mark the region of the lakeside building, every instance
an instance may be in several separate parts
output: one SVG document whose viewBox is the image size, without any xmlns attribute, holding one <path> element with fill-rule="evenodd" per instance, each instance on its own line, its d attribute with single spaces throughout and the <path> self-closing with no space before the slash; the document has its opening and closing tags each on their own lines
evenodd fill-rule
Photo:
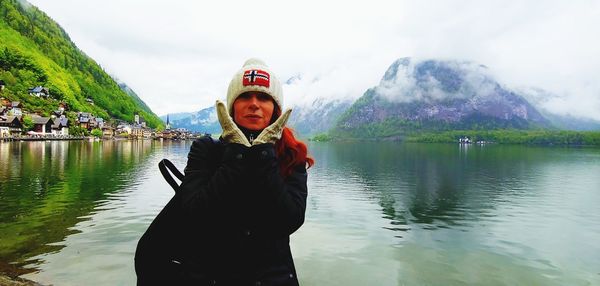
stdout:
<svg viewBox="0 0 600 286">
<path fill-rule="evenodd" d="M 48 134 L 52 133 L 52 127 L 54 123 L 54 121 L 49 117 L 43 117 L 36 115 L 31 115 L 34 125 L 33 129 L 32 131 L 36 133 L 43 134 Z"/>
<path fill-rule="evenodd" d="M 132 128 L 131 137 L 133 138 L 142 139 L 140 138 L 145 138 L 147 139 L 152 138 L 152 129 L 140 126 L 135 126 Z"/>
<path fill-rule="evenodd" d="M 4 116 L 0 116 L 0 137 L 8 137 L 16 135 L 18 135 L 22 132 L 23 126 L 20 120 L 21 119 L 16 116 L 6 116 L 2 115 Z"/>
<path fill-rule="evenodd" d="M 143 128 L 143 135 L 142 133 L 143 138 L 147 139 L 151 139 L 153 137 L 153 133 L 155 133 L 151 130 L 153 129 L 147 128 Z"/>
<path fill-rule="evenodd" d="M 52 134 L 57 135 L 62 135 L 64 136 L 69 135 L 68 120 L 65 115 L 61 115 L 61 116 L 55 119 L 54 118 L 54 123 L 52 126 Z"/>
<path fill-rule="evenodd" d="M 143 136 L 143 129 L 140 127 L 134 126 L 136 127 L 133 127 L 130 136 L 136 138 L 142 138 Z"/>
<path fill-rule="evenodd" d="M 162 138 L 162 132 L 156 132 L 151 128 L 147 127 L 146 122 L 139 114 L 135 114 L 135 122 L 132 124 L 126 121 L 118 120 L 107 122 L 101 117 L 95 117 L 91 112 L 77 112 L 74 122 L 70 122 L 67 116 L 68 105 L 64 102 L 59 102 L 56 110 L 53 110 L 50 117 L 44 117 L 37 114 L 30 114 L 25 112 L 25 116 L 31 116 L 33 123 L 33 128 L 27 134 L 35 137 L 44 136 L 44 138 L 68 139 L 71 134 L 69 130 L 71 125 L 80 127 L 90 131 L 94 129 L 101 129 L 103 138 L 123 137 L 130 138 Z M 10 137 L 18 136 L 24 133 L 22 104 L 17 101 L 12 102 L 6 98 L 0 97 L 0 124 L 2 137 Z M 173 134 L 166 136 L 178 139 L 188 137 L 187 130 L 184 129 L 172 130 Z M 42 97 L 50 92 L 42 87 L 30 89 L 32 95 Z"/>
<path fill-rule="evenodd" d="M 470 138 L 466 137 L 462 137 L 460 138 L 459 139 L 459 144 L 470 144 L 472 143 Z"/>
<path fill-rule="evenodd" d="M 95 117 L 91 116 L 89 122 L 89 129 L 97 129 L 95 128 L 101 129 L 104 127 L 105 123 L 103 118 L 99 117 Z"/>
<path fill-rule="evenodd" d="M 115 135 L 120 135 L 120 136 L 124 135 L 129 136 L 132 132 L 132 126 L 129 124 L 125 122 L 122 122 L 118 124 L 115 132 Z"/>
<path fill-rule="evenodd" d="M 103 138 L 113 138 L 115 135 L 115 128 L 114 128 L 110 126 L 103 126 L 102 128 Z"/>
</svg>

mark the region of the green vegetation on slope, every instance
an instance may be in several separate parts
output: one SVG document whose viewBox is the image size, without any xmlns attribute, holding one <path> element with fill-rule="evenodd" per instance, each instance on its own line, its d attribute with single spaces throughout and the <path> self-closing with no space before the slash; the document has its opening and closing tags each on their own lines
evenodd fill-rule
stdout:
<svg viewBox="0 0 600 286">
<path fill-rule="evenodd" d="M 321 141 L 325 142 L 330 141 L 359 140 L 390 140 L 388 139 L 401 140 L 407 142 L 434 143 L 458 143 L 459 139 L 467 137 L 473 142 L 482 141 L 503 144 L 521 144 L 544 145 L 577 145 L 600 146 L 600 132 L 588 131 L 542 130 L 524 130 L 506 129 L 504 130 L 454 130 L 435 132 L 413 132 L 409 134 L 391 136 L 355 137 L 334 136 L 329 133 L 318 134 L 310 139 L 312 141 Z"/>
<path fill-rule="evenodd" d="M 409 142 L 429 142 L 434 143 L 457 142 L 459 138 L 467 137 L 473 141 L 483 141 L 507 144 L 528 144 L 551 145 L 600 145 L 600 132 L 582 131 L 567 131 L 545 130 L 454 130 L 436 133 L 426 133 L 410 136 L 405 139 Z"/>
<path fill-rule="evenodd" d="M 136 100 L 121 90 L 115 81 L 94 61 L 86 55 L 73 44 L 66 32 L 44 13 L 32 6 L 24 7 L 16 0 L 0 0 L 0 77 L 7 85 L 0 95 L 14 101 L 21 101 L 25 109 L 47 115 L 58 107 L 56 101 L 34 97 L 28 94 L 28 89 L 37 86 L 48 87 L 53 98 L 64 101 L 68 104 L 71 110 L 90 112 L 98 116 L 106 118 L 113 117 L 131 122 L 135 113 L 140 114 L 152 128 L 162 125 L 161 121 L 147 106 L 139 104 Z M 85 98 L 91 98 L 95 104 L 87 103 Z"/>
</svg>

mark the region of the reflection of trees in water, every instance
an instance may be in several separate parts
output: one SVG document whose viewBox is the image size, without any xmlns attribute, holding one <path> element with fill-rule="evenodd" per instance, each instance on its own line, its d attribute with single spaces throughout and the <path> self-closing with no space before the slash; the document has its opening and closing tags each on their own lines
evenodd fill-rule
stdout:
<svg viewBox="0 0 600 286">
<path fill-rule="evenodd" d="M 332 159 L 336 161 L 335 166 L 342 166 L 361 176 L 372 191 L 378 192 L 377 197 L 382 208 L 384 217 L 391 220 L 392 227 L 385 227 L 397 231 L 407 231 L 412 223 L 420 224 L 422 228 L 431 229 L 465 225 L 490 215 L 498 204 L 509 201 L 512 196 L 531 196 L 537 194 L 525 191 L 536 179 L 537 170 L 552 157 L 546 149 L 521 146 L 471 146 L 467 149 L 453 144 L 406 144 L 389 142 L 338 143 L 331 151 L 336 152 Z M 552 154 L 560 151 L 553 150 Z"/>
<path fill-rule="evenodd" d="M 56 141 L 52 142 L 0 143 L 0 153 L 2 160 L 0 171 L 0 231 L 0 268 L 10 271 L 24 271 L 6 263 L 17 262 L 17 265 L 24 265 L 27 258 L 41 254 L 60 250 L 64 246 L 50 243 L 63 241 L 65 237 L 75 232 L 72 227 L 93 212 L 94 208 L 111 194 L 125 189 L 131 185 L 142 170 L 140 166 L 146 161 L 152 149 L 152 141 L 111 141 L 95 142 Z"/>
</svg>

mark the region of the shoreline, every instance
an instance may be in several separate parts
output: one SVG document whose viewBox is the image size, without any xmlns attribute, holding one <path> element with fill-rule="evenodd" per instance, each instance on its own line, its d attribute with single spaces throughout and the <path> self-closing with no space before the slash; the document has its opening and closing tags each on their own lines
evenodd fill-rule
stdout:
<svg viewBox="0 0 600 286">
<path fill-rule="evenodd" d="M 0 273 L 0 285 L 11 286 L 47 286 L 42 284 L 41 284 L 34 281 L 18 277 L 13 277 L 9 276 L 4 273 Z"/>
<path fill-rule="evenodd" d="M 120 137 L 106 138 L 83 137 L 63 138 L 45 137 L 25 138 L 21 137 L 19 138 L 0 138 L 0 143 L 5 142 L 33 141 L 123 141 L 128 140 L 126 141 L 149 140 L 164 140 L 175 141 L 194 140 L 198 138 L 159 138 L 161 137 L 155 138 L 118 138 Z"/>
</svg>

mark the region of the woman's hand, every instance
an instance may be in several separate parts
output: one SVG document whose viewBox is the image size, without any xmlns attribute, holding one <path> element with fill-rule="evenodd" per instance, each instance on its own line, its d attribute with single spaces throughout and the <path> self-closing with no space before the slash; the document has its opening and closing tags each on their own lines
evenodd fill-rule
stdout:
<svg viewBox="0 0 600 286">
<path fill-rule="evenodd" d="M 218 100 L 216 102 L 217 115 L 223 131 L 222 136 L 223 140 L 228 143 L 234 143 L 243 145 L 249 147 L 261 144 L 270 143 L 275 144 L 281 137 L 282 132 L 287 122 L 292 111 L 291 109 L 287 109 L 275 122 L 264 129 L 251 144 L 240 129 L 238 127 L 230 116 L 224 103 Z"/>
<path fill-rule="evenodd" d="M 291 109 L 287 109 L 274 123 L 264 129 L 257 137 L 253 142 L 252 145 L 256 145 L 261 144 L 270 143 L 274 144 L 281 138 L 282 132 L 287 122 L 292 111 Z"/>
<path fill-rule="evenodd" d="M 219 122 L 222 128 L 222 137 L 225 142 L 230 143 L 234 143 L 243 145 L 247 147 L 251 147 L 252 146 L 241 130 L 238 127 L 230 116 L 224 103 L 218 100 L 216 102 L 216 108 Z"/>
</svg>

